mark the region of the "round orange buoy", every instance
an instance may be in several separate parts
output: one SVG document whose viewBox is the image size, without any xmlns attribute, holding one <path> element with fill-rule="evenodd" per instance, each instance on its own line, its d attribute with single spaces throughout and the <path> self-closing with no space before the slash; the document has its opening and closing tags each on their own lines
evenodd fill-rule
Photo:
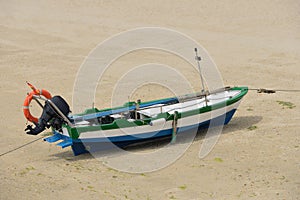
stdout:
<svg viewBox="0 0 300 200">
<path fill-rule="evenodd" d="M 38 118 L 35 117 L 31 115 L 29 108 L 29 106 L 32 100 L 34 95 L 41 95 L 48 99 L 52 98 L 50 93 L 46 90 L 42 89 L 43 90 L 38 90 L 34 88 L 31 84 L 27 83 L 33 90 L 31 93 L 29 93 L 25 99 L 23 106 L 23 111 L 25 116 L 27 120 L 36 124 L 37 122 L 38 124 Z"/>
</svg>

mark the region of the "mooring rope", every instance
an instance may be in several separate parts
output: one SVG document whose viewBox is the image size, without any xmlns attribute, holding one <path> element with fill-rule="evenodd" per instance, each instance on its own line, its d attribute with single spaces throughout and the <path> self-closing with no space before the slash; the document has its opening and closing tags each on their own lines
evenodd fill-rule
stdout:
<svg viewBox="0 0 300 200">
<path fill-rule="evenodd" d="M 15 151 L 26 146 L 31 144 L 45 137 L 46 136 L 42 136 L 38 138 L 31 141 L 20 146 L 10 150 L 1 154 L 0 155 L 1 158 L 2 156 Z"/>
<path fill-rule="evenodd" d="M 253 90 L 258 92 L 259 93 L 266 93 L 271 94 L 269 93 L 284 92 L 300 92 L 300 90 L 296 90 L 284 89 L 272 89 L 256 88 L 248 88 L 248 90 Z"/>
</svg>

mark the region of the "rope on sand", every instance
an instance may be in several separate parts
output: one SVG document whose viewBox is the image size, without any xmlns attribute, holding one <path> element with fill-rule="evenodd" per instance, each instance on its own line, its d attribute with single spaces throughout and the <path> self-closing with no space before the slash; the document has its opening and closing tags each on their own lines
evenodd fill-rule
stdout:
<svg viewBox="0 0 300 200">
<path fill-rule="evenodd" d="M 258 92 L 256 93 L 265 93 L 269 94 L 279 92 L 300 92 L 300 90 L 296 90 L 284 89 L 272 89 L 256 88 L 248 88 L 248 90 L 254 90 Z"/>
<path fill-rule="evenodd" d="M 38 138 L 22 145 L 13 149 L 10 150 L 4 153 L 0 154 L 0 157 L 2 157 L 2 156 L 15 151 L 19 149 L 29 145 L 45 137 L 43 136 L 42 136 Z"/>
</svg>

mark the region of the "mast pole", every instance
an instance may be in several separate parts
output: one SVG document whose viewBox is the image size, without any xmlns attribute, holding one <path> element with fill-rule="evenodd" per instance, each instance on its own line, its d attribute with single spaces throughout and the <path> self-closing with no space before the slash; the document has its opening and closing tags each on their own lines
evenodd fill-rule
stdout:
<svg viewBox="0 0 300 200">
<path fill-rule="evenodd" d="M 201 57 L 199 56 L 198 55 L 197 48 L 193 49 L 195 50 L 195 56 L 196 54 L 195 59 L 197 62 L 198 68 L 201 80 L 202 88 L 202 92 L 204 92 L 205 91 L 204 82 L 200 66 Z"/>
<path fill-rule="evenodd" d="M 207 91 L 205 90 L 203 77 L 202 74 L 200 66 L 201 57 L 199 56 L 198 55 L 197 48 L 193 49 L 195 50 L 195 59 L 197 62 L 199 73 L 201 79 L 202 89 L 202 94 L 204 94 L 205 101 L 205 105 L 208 106 Z"/>
</svg>

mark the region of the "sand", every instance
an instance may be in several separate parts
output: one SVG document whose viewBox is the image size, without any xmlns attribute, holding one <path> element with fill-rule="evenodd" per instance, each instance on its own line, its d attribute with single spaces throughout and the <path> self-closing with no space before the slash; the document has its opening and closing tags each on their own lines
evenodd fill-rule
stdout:
<svg viewBox="0 0 300 200">
<path fill-rule="evenodd" d="M 22 103 L 29 89 L 24 82 L 28 80 L 39 88 L 44 88 L 55 94 L 61 94 L 68 102 L 72 102 L 72 90 L 77 71 L 87 54 L 99 43 L 113 35 L 129 29 L 146 26 L 159 26 L 176 30 L 190 36 L 205 47 L 216 63 L 226 85 L 245 85 L 253 88 L 300 89 L 300 5 L 299 1 L 215 1 L 97 1 L 27 1 L 1 1 L 0 2 L 0 88 L 1 94 L 0 153 L 6 152 L 33 140 L 40 136 L 31 136 L 24 133 L 26 121 L 22 112 Z M 46 143 L 41 140 L 0 157 L 1 162 L 0 183 L 0 199 L 169 199 L 300 199 L 300 147 L 299 124 L 300 114 L 299 93 L 283 92 L 270 95 L 256 93 L 252 90 L 244 99 L 232 121 L 225 128 L 218 142 L 209 155 L 202 159 L 197 158 L 205 133 L 200 134 L 183 156 L 171 165 L 156 172 L 135 174 L 121 172 L 111 169 L 89 155 L 73 156 L 70 148 L 61 149 L 53 144 Z M 176 65 L 175 58 L 154 52 L 137 52 L 138 56 L 129 56 L 118 63 L 128 65 L 158 60 L 164 58 L 166 63 Z M 105 79 L 105 90 L 99 89 L 97 107 L 107 106 L 110 89 L 118 77 Z M 153 94 L 154 88 L 138 91 L 132 96 L 148 99 L 161 97 L 157 93 Z M 194 77 L 193 69 L 185 68 L 182 73 L 189 77 L 195 89 L 199 89 L 199 79 Z M 281 105 L 277 101 L 291 102 L 296 106 L 290 109 Z M 112 73 L 119 71 L 112 67 Z"/>
</svg>

